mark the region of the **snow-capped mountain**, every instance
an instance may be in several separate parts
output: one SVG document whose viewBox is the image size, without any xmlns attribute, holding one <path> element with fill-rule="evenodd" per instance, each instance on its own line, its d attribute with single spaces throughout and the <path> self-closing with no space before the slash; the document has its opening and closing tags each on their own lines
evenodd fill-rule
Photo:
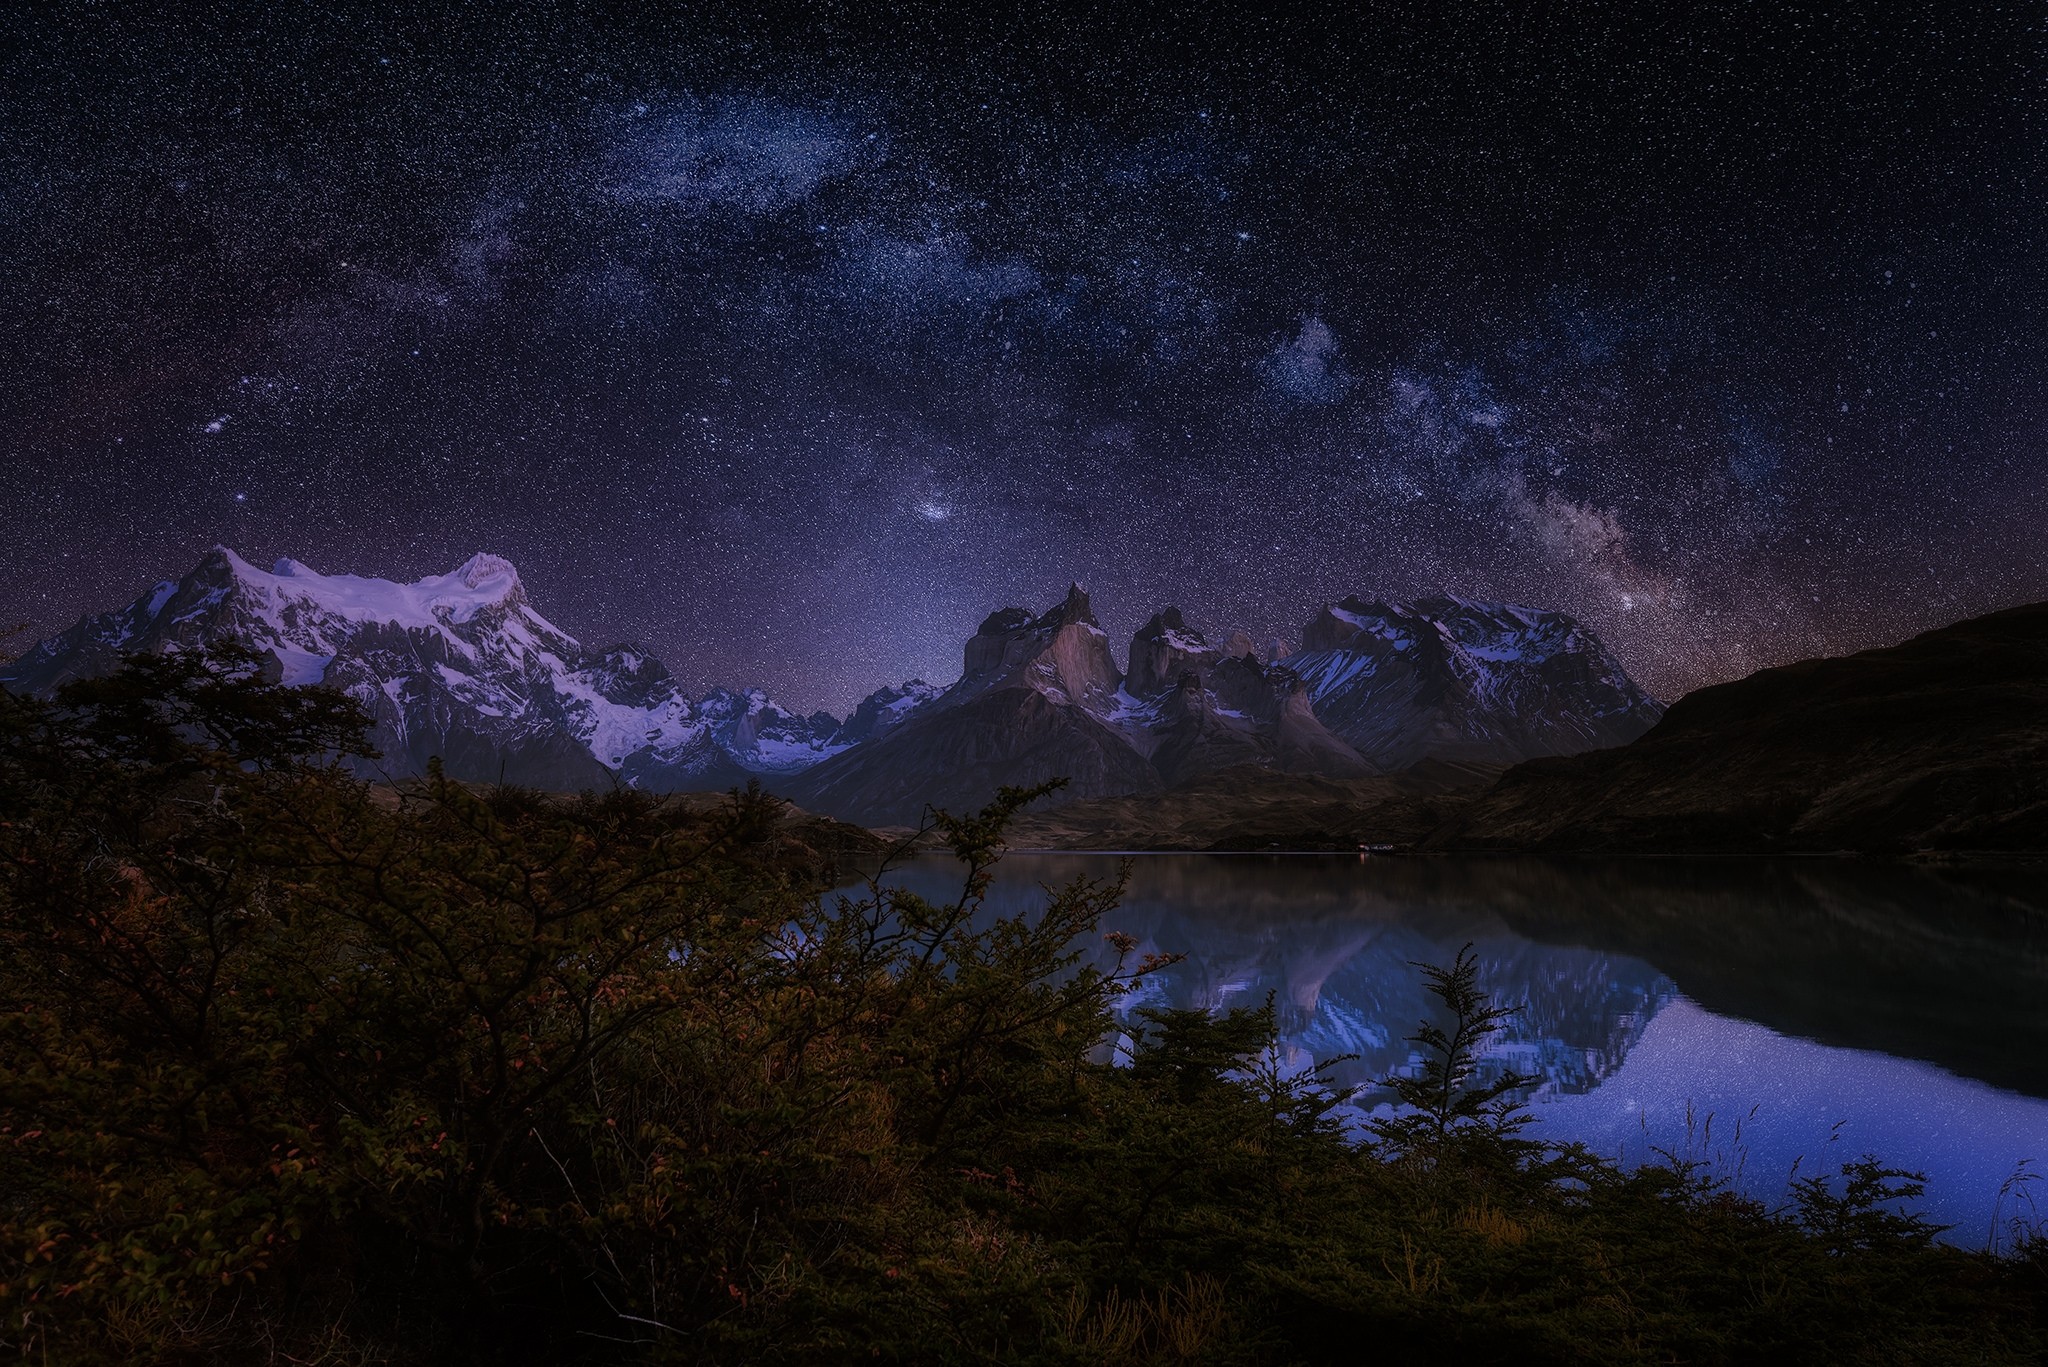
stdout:
<svg viewBox="0 0 2048 1367">
<path fill-rule="evenodd" d="M 290 684 L 326 684 L 356 697 L 373 715 L 372 743 L 384 753 L 373 769 L 394 776 L 417 774 L 436 755 L 456 777 L 571 789 L 615 781 L 668 790 L 724 787 L 753 775 L 779 775 L 809 766 L 841 749 L 838 720 L 825 713 L 800 718 L 757 691 L 716 690 L 693 701 L 657 659 L 633 646 L 592 653 L 535 611 L 511 563 L 480 553 L 452 572 L 409 583 L 317 572 L 287 558 L 265 572 L 218 546 L 188 576 L 157 585 L 124 609 L 85 620 L 27 653 L 0 680 L 32 691 L 51 691 L 67 680 L 110 671 L 126 653 L 192 648 L 220 638 L 235 638 L 272 657 L 279 677 Z"/>
<path fill-rule="evenodd" d="M 1304 627 L 1301 651 L 1287 658 L 1287 667 L 1305 681 L 1314 711 L 1328 728 L 1382 770 L 1405 767 L 1426 758 L 1504 763 L 1626 744 L 1654 725 L 1664 708 L 1635 685 L 1594 634 L 1560 612 L 1444 596 L 1405 603 L 1366 601 L 1354 596 L 1323 609 Z"/>
<path fill-rule="evenodd" d="M 1064 800 L 1141 794 L 1238 767 L 1346 779 L 1403 769 L 1425 759 L 1498 763 L 1627 743 L 1662 715 L 1590 633 L 1559 613 L 1444 597 L 1397 605 L 1348 598 L 1308 622 L 1299 649 L 1276 639 L 1260 650 L 1243 630 L 1206 633 L 1167 607 L 1134 634 L 1126 673 L 1079 585 L 1042 614 L 1011 607 L 991 614 L 963 647 L 961 679 L 946 687 L 916 679 L 871 693 L 843 722 L 825 712 L 798 716 L 759 690 L 716 689 L 693 699 L 653 654 L 633 644 L 592 652 L 537 612 L 510 562 L 480 553 L 452 572 L 410 583 L 316 572 L 288 558 L 263 571 L 219 546 L 190 573 L 43 642 L 0 676 L 0 684 L 40 693 L 117 667 L 122 656 L 234 638 L 269 656 L 281 681 L 337 687 L 365 704 L 382 758 L 368 768 L 394 777 L 418 774 L 436 756 L 455 777 L 570 790 L 621 782 L 658 791 L 719 790 L 758 776 L 807 807 L 874 824 L 916 821 L 928 802 L 963 811 L 987 802 L 997 786 L 1067 778 Z"/>
<path fill-rule="evenodd" d="M 921 679 L 912 679 L 899 686 L 882 688 L 861 700 L 833 738 L 834 745 L 849 746 L 880 738 L 946 692 L 945 686 L 931 684 Z"/>
<path fill-rule="evenodd" d="M 1077 585 L 1043 614 L 1011 607 L 989 615 L 963 649 L 963 677 L 892 730 L 793 777 L 788 789 L 799 802 L 833 814 L 878 824 L 915 822 L 928 802 L 957 809 L 985 803 L 997 787 L 1067 778 L 1062 801 L 1144 793 L 1237 766 L 1344 778 L 1391 772 L 1428 759 L 1495 764 L 1624 743 L 1653 725 L 1662 708 L 1634 685 L 1593 635 L 1560 613 L 1438 597 L 1413 605 L 1368 604 L 1351 597 L 1307 623 L 1301 651 L 1275 640 L 1261 653 L 1242 630 L 1206 634 L 1171 607 L 1152 617 L 1131 640 L 1128 673 L 1119 670 L 1085 592 Z"/>
</svg>

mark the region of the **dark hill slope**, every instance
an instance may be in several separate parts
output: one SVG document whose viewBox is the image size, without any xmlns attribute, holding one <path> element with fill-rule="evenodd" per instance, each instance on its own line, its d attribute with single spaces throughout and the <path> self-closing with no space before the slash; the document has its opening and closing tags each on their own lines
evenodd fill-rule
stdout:
<svg viewBox="0 0 2048 1367">
<path fill-rule="evenodd" d="M 1162 785 L 1156 770 L 1118 735 L 1082 708 L 1063 705 L 1030 687 L 1000 687 L 945 708 L 934 708 L 876 741 L 850 750 L 783 782 L 782 792 L 805 808 L 872 825 L 915 825 L 930 805 L 957 812 L 971 812 L 991 800 L 999 784 L 1030 786 L 1060 777 L 1070 782 L 1062 797 L 1087 798 L 1156 790 Z"/>
<path fill-rule="evenodd" d="M 1681 698 L 1647 734 L 1626 747 L 1520 764 L 1425 844 L 1430 849 L 1624 853 L 1902 852 L 1916 849 L 2048 851 L 2048 604 L 2034 604 L 1959 623 L 1892 647 L 1771 669 Z"/>
</svg>

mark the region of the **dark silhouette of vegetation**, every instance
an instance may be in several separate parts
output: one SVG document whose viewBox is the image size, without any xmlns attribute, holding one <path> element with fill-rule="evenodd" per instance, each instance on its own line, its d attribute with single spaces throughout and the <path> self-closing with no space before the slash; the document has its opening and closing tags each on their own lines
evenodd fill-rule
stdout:
<svg viewBox="0 0 2048 1367">
<path fill-rule="evenodd" d="M 1419 1070 L 1387 1083 L 1402 1104 L 1361 1139 L 1339 1123 L 1341 1096 L 1275 1058 L 1273 1010 L 1116 1012 L 1119 998 L 1162 964 L 1113 928 L 1118 886 L 1085 880 L 1052 890 L 1032 916 L 1000 917 L 983 904 L 1006 818 L 1041 793 L 1008 789 L 983 813 L 935 820 L 964 872 L 958 897 L 928 901 L 877 881 L 829 893 L 792 857 L 775 800 L 748 790 L 710 811 L 625 790 L 570 798 L 429 779 L 395 791 L 355 782 L 333 761 L 361 751 L 362 717 L 345 698 L 266 683 L 255 659 L 230 653 L 149 659 L 48 702 L 0 694 L 0 1351 L 48 1363 L 820 1362 L 1236 1363 L 1353 1362 L 2031 1362 L 2048 1350 L 2048 1249 L 2022 1229 L 1995 1254 L 1946 1246 L 1901 1206 L 1915 1179 L 1868 1161 L 1799 1182 L 1778 1210 L 1681 1161 L 1627 1171 L 1522 1138 L 1517 1077 L 1485 1070 L 1482 1044 L 1501 1019 L 1468 952 L 1427 974 L 1444 1013 L 1418 1030 Z M 1112 948 L 1107 970 L 1082 957 L 1099 936 Z"/>
<path fill-rule="evenodd" d="M 1468 942 L 1448 967 L 1419 963 L 1415 965 L 1448 1016 L 1448 1027 L 1424 1020 L 1411 1040 L 1423 1059 L 1419 1075 L 1397 1075 L 1383 1081 L 1401 1107 L 1393 1116 L 1373 1120 L 1370 1133 L 1394 1156 L 1431 1168 L 1458 1158 L 1519 1161 L 1532 1157 L 1541 1147 L 1514 1138 L 1531 1119 L 1516 1097 L 1540 1079 L 1508 1069 L 1498 1070 L 1490 1080 L 1482 1081 L 1480 1047 L 1516 1013 L 1514 1008 L 1494 1003 L 1479 986 L 1477 958 Z"/>
</svg>

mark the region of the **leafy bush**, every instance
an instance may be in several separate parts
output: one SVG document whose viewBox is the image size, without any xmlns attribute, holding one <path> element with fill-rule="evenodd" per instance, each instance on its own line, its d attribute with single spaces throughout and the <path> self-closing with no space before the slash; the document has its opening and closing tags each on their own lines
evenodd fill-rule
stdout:
<svg viewBox="0 0 2048 1367">
<path fill-rule="evenodd" d="M 0 696 L 0 1346 L 48 1362 L 1318 1362 L 1356 1359 L 1558 1362 L 2030 1362 L 2045 1349 L 2040 1241 L 1998 1257 L 1943 1246 L 1898 1206 L 1912 1179 L 1871 1162 L 1803 1183 L 1773 1212 L 1678 1164 L 1627 1171 L 1521 1138 L 1515 1079 L 1480 1072 L 1477 1047 L 1500 1020 L 1469 955 L 1427 973 L 1444 1013 L 1417 1030 L 1424 1069 L 1390 1084 L 1407 1105 L 1358 1142 L 1337 1121 L 1340 1095 L 1276 1062 L 1272 1011 L 1115 1013 L 1118 997 L 1161 962 L 1109 928 L 1120 888 L 1087 880 L 1054 890 L 1030 917 L 997 917 L 983 904 L 1006 818 L 1039 792 L 1007 792 L 986 812 L 934 821 L 962 868 L 959 896 L 939 903 L 873 882 L 833 894 L 815 885 L 773 799 L 749 790 L 710 810 L 626 791 L 567 798 L 429 779 L 398 791 L 359 784 L 331 762 L 361 749 L 362 716 L 342 697 L 268 685 L 247 655 L 147 659 L 50 702 Z M 1091 969 L 1078 951 L 1102 935 L 1117 961 Z"/>
</svg>

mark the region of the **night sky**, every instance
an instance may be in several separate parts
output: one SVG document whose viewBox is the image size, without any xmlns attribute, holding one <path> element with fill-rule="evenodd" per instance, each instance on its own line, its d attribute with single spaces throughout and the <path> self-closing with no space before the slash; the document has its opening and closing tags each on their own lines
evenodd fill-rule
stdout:
<svg viewBox="0 0 2048 1367">
<path fill-rule="evenodd" d="M 762 683 L 790 706 L 841 708 L 880 683 L 957 675 L 959 642 L 994 607 L 1050 605 L 1077 578 L 1117 640 L 1169 601 L 1201 623 L 1291 635 L 1324 600 L 1448 591 L 1559 607 L 1584 617 L 1659 697 L 1799 656 L 1857 648 L 2048 592 L 2048 6 L 1961 3 L 1839 5 L 1457 4 L 1116 8 L 1115 17 L 982 6 L 681 7 L 629 24 L 571 6 L 444 6 L 433 21 L 349 4 L 34 3 L 10 9 L 0 68 L 0 620 L 50 631 L 189 569 L 213 542 L 330 571 L 417 578 L 489 549 L 518 564 L 537 608 L 590 645 L 641 639 L 689 683 Z"/>
</svg>

